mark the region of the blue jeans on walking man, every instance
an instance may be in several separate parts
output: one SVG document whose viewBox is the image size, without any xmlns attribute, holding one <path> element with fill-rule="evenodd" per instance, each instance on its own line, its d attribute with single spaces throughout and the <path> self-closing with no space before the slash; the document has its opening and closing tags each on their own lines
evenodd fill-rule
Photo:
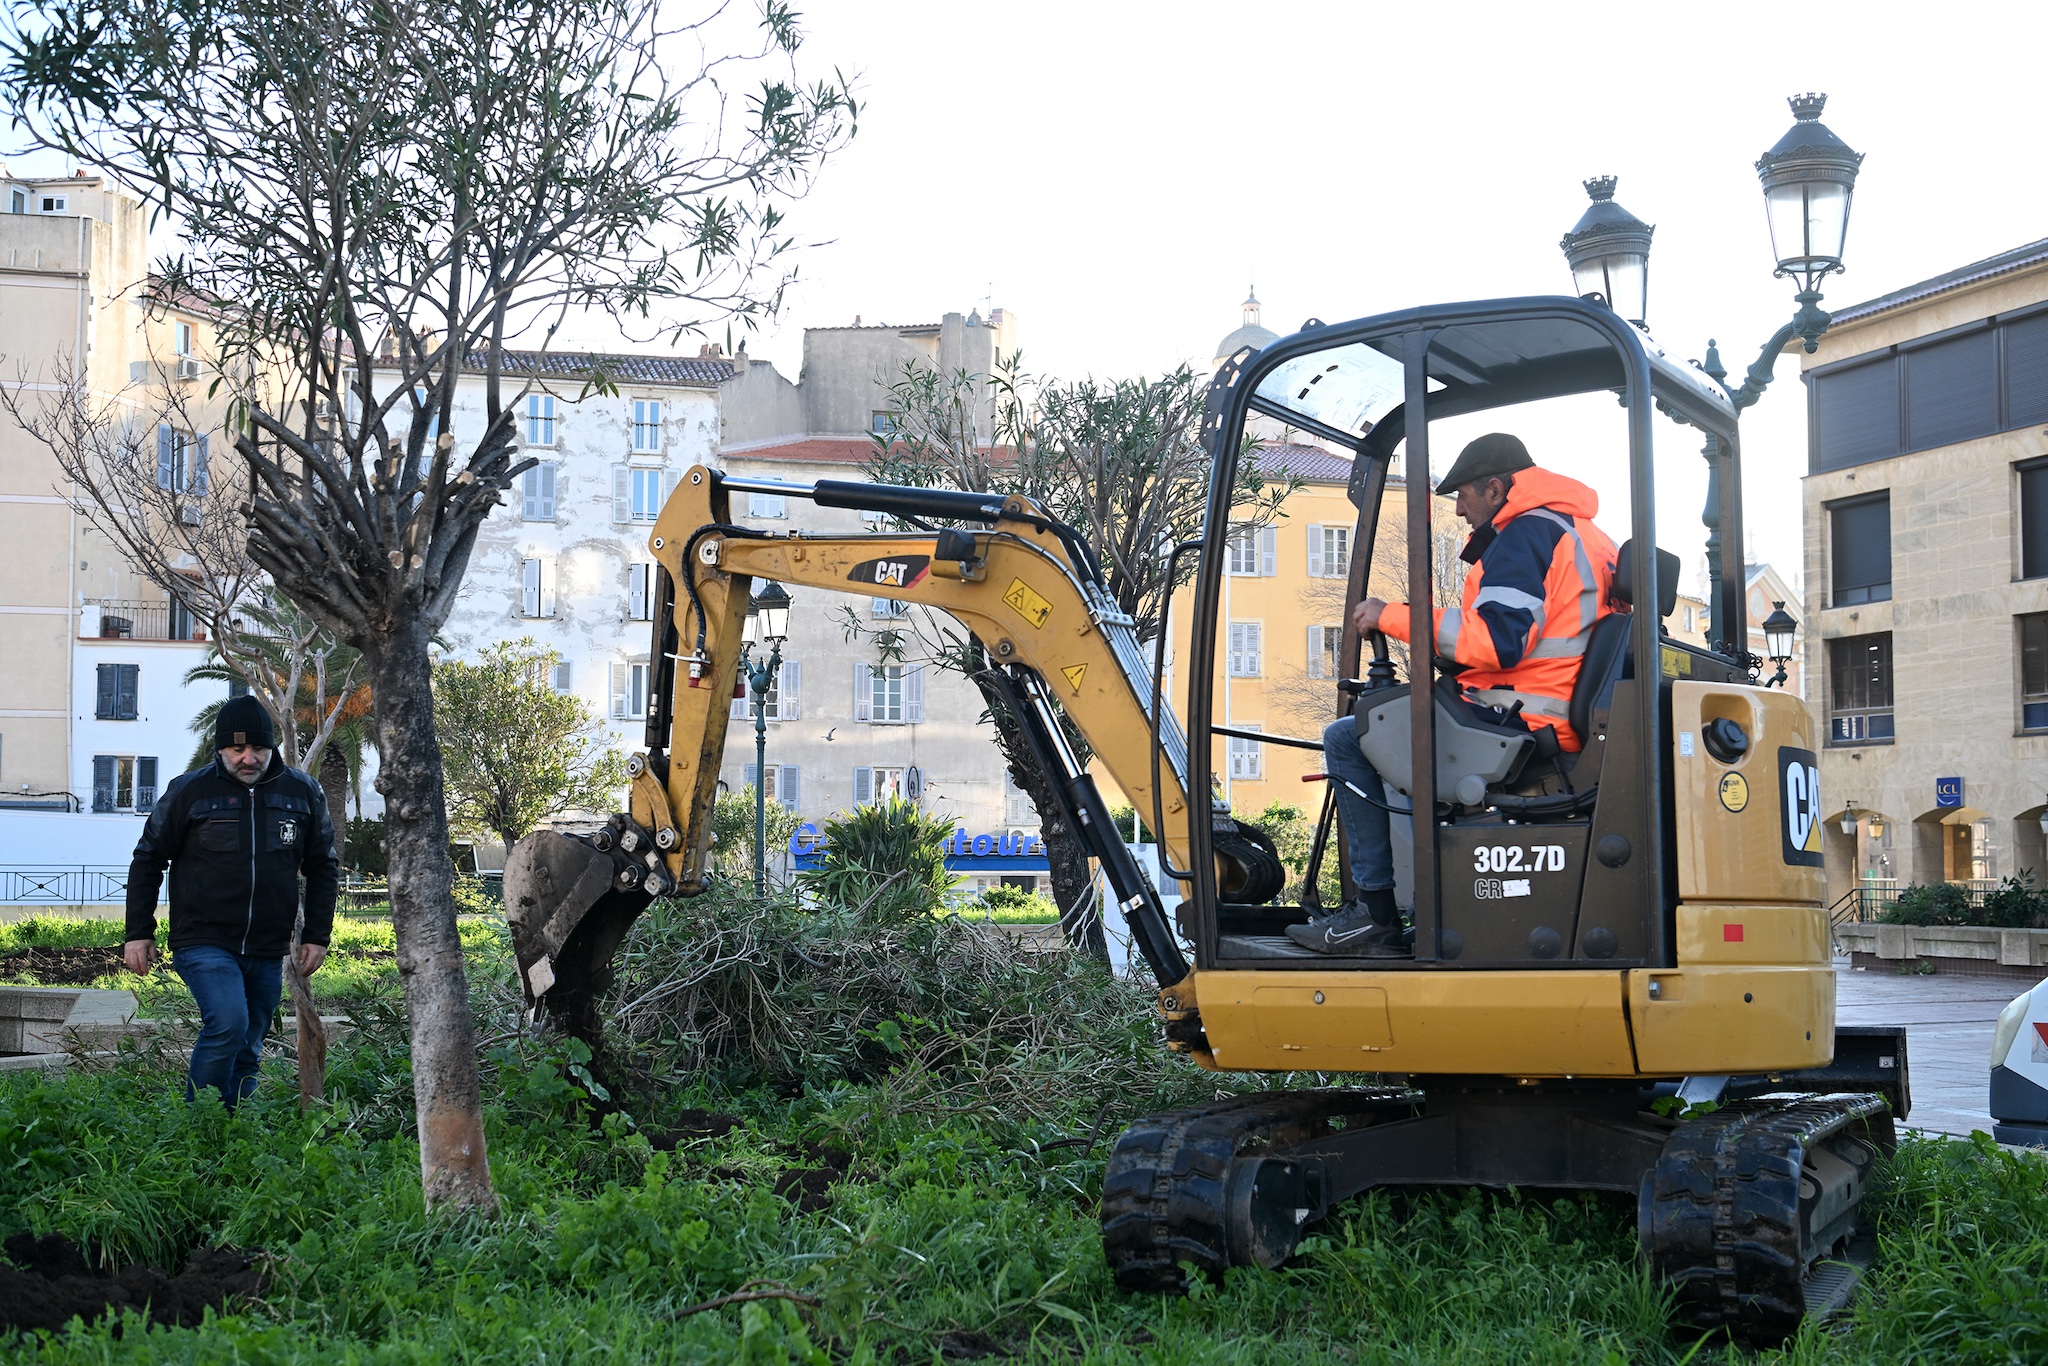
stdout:
<svg viewBox="0 0 2048 1366">
<path fill-rule="evenodd" d="M 1391 890 L 1396 887 L 1388 811 L 1365 800 L 1338 781 L 1336 796 L 1338 811 L 1348 844 L 1352 882 L 1359 891 Z M 1358 747 L 1355 716 L 1345 716 L 1330 724 L 1323 733 L 1325 771 L 1334 778 L 1348 781 L 1380 802 L 1386 801 L 1383 781 Z"/>
<path fill-rule="evenodd" d="M 262 1040 L 269 1028 L 281 996 L 282 959 L 275 955 L 249 955 L 210 945 L 188 945 L 174 950 L 173 968 L 188 986 L 199 1008 L 202 1026 L 192 1054 L 186 1091 L 188 1101 L 208 1087 L 217 1090 L 230 1110 L 255 1089 Z"/>
</svg>

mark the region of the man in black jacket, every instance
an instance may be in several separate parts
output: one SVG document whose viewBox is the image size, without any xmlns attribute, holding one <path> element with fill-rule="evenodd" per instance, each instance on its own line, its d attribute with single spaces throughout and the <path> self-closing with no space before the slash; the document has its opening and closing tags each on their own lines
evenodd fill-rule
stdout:
<svg viewBox="0 0 2048 1366">
<path fill-rule="evenodd" d="M 216 722 L 216 762 L 173 780 L 159 797 L 133 855 L 127 889 L 125 964 L 134 973 L 146 974 L 155 955 L 155 910 L 165 868 L 170 867 L 170 945 L 173 965 L 199 1004 L 202 1026 L 189 1067 L 187 1099 L 205 1087 L 217 1090 L 230 1109 L 255 1088 L 260 1047 L 280 998 L 283 956 L 288 952 L 298 907 L 300 873 L 305 877 L 306 911 L 298 958 L 299 971 L 310 976 L 325 959 L 340 868 L 324 792 L 309 775 L 285 766 L 275 752 L 273 723 L 264 705 L 247 695 L 225 703 Z"/>
</svg>

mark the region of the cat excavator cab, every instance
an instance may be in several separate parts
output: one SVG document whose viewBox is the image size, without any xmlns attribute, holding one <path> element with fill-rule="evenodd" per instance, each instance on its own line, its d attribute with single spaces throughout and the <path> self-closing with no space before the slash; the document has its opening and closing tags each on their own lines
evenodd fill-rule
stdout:
<svg viewBox="0 0 2048 1366">
<path fill-rule="evenodd" d="M 1769 1342 L 1845 1301 L 1868 1254 L 1860 1201 L 1909 1103 L 1903 1030 L 1836 1028 L 1829 928 L 1822 904 L 1818 776 L 1812 718 L 1799 699 L 1756 685 L 1745 622 L 1737 413 L 1725 390 L 1595 301 L 1540 297 L 1433 306 L 1303 330 L 1228 359 L 1213 379 L 1201 431 L 1213 466 L 1204 534 L 1172 553 L 1195 556 L 1185 716 L 1175 717 L 1162 686 L 1164 632 L 1147 645 L 1110 596 L 1086 542 L 1029 498 L 830 481 L 803 486 L 689 470 L 649 537 L 660 574 L 647 750 L 632 759 L 631 809 L 591 836 L 533 835 L 513 850 L 506 872 L 507 915 L 528 1000 L 572 1029 L 594 1030 L 613 951 L 650 896 L 705 888 L 714 800 L 748 594 L 756 577 L 925 604 L 956 616 L 985 648 L 993 678 L 1074 827 L 1086 837 L 1158 988 L 1165 1044 L 1206 1069 L 1368 1075 L 1341 1089 L 1269 1091 L 1140 1120 L 1118 1139 L 1104 1174 L 1105 1256 L 1125 1287 L 1175 1291 L 1190 1273 L 1283 1263 L 1311 1224 L 1349 1196 L 1377 1186 L 1457 1184 L 1616 1192 L 1636 1199 L 1640 1245 L 1691 1323 Z M 1511 405 L 1605 392 L 1624 409 L 1630 495 L 1614 607 L 1594 630 L 1569 707 L 1582 751 L 1540 754 L 1524 733 L 1473 721 L 1434 660 L 1428 613 L 1415 613 L 1409 681 L 1346 627 L 1328 714 L 1356 713 L 1363 745 L 1410 813 L 1400 899 L 1414 917 L 1413 959 L 1349 959 L 1303 950 L 1284 931 L 1318 914 L 1315 869 L 1341 840 L 1327 794 L 1300 900 L 1283 900 L 1286 869 L 1219 797 L 1214 747 L 1235 737 L 1320 751 L 1321 739 L 1241 729 L 1217 718 L 1219 630 L 1228 539 L 1248 423 L 1267 418 L 1353 456 L 1350 498 L 1358 511 L 1346 606 L 1366 594 L 1390 475 L 1405 474 L 1404 551 L 1410 601 L 1430 602 L 1430 423 Z M 1667 636 L 1678 559 L 1657 547 L 1658 412 L 1706 435 L 1720 541 L 1710 649 Z M 731 522 L 729 498 L 750 491 L 887 514 L 908 530 L 860 535 L 758 532 Z M 1163 869 L 1183 895 L 1174 917 L 1115 832 L 1102 795 L 1063 739 L 1059 710 L 1159 834 Z"/>
</svg>

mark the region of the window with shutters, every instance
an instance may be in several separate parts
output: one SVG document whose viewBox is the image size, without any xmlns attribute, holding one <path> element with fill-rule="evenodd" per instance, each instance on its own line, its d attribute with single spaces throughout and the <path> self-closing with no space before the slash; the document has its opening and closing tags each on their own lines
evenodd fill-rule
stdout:
<svg viewBox="0 0 2048 1366">
<path fill-rule="evenodd" d="M 659 453 L 662 449 L 662 405 L 659 400 L 637 399 L 632 402 L 632 450 L 638 453 Z"/>
<path fill-rule="evenodd" d="M 1892 741 L 1894 734 L 1891 632 L 1828 640 L 1830 745 L 1842 745 Z"/>
<path fill-rule="evenodd" d="M 892 798 L 907 798 L 906 767 L 876 767 L 872 770 L 870 803 L 879 803 Z"/>
<path fill-rule="evenodd" d="M 1989 328 L 1906 351 L 1906 449 L 1917 450 L 1945 445 L 1994 432 L 1999 428 L 1998 396 L 1999 380 L 1994 331 Z"/>
<path fill-rule="evenodd" d="M 787 517 L 786 495 L 777 494 L 753 493 L 749 495 L 748 515 L 753 518 L 770 519 L 782 519 Z"/>
<path fill-rule="evenodd" d="M 543 460 L 522 475 L 522 520 L 552 522 L 556 517 L 556 493 L 557 463 Z"/>
<path fill-rule="evenodd" d="M 1262 624 L 1257 622 L 1230 622 L 1228 628 L 1228 671 L 1231 677 L 1257 677 L 1261 675 L 1261 646 Z"/>
<path fill-rule="evenodd" d="M 1231 529 L 1226 540 L 1226 570 L 1232 576 L 1271 576 L 1277 573 L 1277 529 L 1273 527 L 1240 526 Z"/>
<path fill-rule="evenodd" d="M 174 597 L 168 604 L 169 626 L 167 638 L 174 641 L 189 641 L 196 638 L 198 624 L 190 607 Z"/>
<path fill-rule="evenodd" d="M 2048 460 L 2035 460 L 2017 466 L 2021 578 L 2048 578 Z"/>
<path fill-rule="evenodd" d="M 571 662 L 565 660 L 554 663 L 550 672 L 550 685 L 557 694 L 570 694 L 573 690 L 573 674 Z"/>
<path fill-rule="evenodd" d="M 648 699 L 649 665 L 646 661 L 614 661 L 611 667 L 611 701 L 610 714 L 615 719 L 645 719 Z"/>
<path fill-rule="evenodd" d="M 799 809 L 800 793 L 800 773 L 797 765 L 768 765 L 766 772 L 766 781 L 762 785 L 764 799 L 792 811 Z M 750 763 L 743 766 L 743 783 L 749 787 L 756 784 L 758 770 L 756 765 Z"/>
<path fill-rule="evenodd" d="M 653 606 L 654 566 L 649 563 L 637 563 L 628 565 L 627 588 L 627 620 L 648 621 L 652 619 Z"/>
<path fill-rule="evenodd" d="M 1011 774 L 1005 768 L 1004 777 L 1004 793 L 1005 805 L 1004 824 L 1011 826 L 1025 826 L 1036 825 L 1039 819 L 1028 793 L 1015 782 Z"/>
<path fill-rule="evenodd" d="M 208 453 L 208 437 L 178 430 L 166 424 L 157 428 L 157 486 L 181 494 L 204 495 L 209 488 Z"/>
<path fill-rule="evenodd" d="M 2011 428 L 2048 424 L 2048 310 L 2001 326 L 2005 369 L 2006 409 L 2004 425 Z"/>
<path fill-rule="evenodd" d="M 547 618 L 556 615 L 554 562 L 546 558 L 530 558 L 521 560 L 520 601 L 520 615 L 529 618 Z"/>
<path fill-rule="evenodd" d="M 1308 628 L 1307 671 L 1309 677 L 1319 679 L 1340 677 L 1340 654 L 1342 638 L 1342 627 L 1333 625 L 1316 625 Z"/>
<path fill-rule="evenodd" d="M 92 810 L 99 813 L 126 812 L 146 813 L 152 810 L 157 796 L 159 760 L 153 756 L 95 755 L 93 759 L 93 785 Z"/>
<path fill-rule="evenodd" d="M 1310 525 L 1305 529 L 1308 548 L 1308 572 L 1311 577 L 1324 578 L 1344 578 L 1348 576 L 1350 545 L 1352 528 L 1342 526 Z"/>
<path fill-rule="evenodd" d="M 556 397 L 548 394 L 529 394 L 526 401 L 525 444 L 532 446 L 554 446 L 557 441 L 558 430 Z"/>
<path fill-rule="evenodd" d="M 801 719 L 801 661 L 784 659 L 779 663 L 764 699 L 764 719 L 771 722 Z M 729 720 L 752 720 L 754 702 L 751 686 L 743 673 L 729 710 Z"/>
<path fill-rule="evenodd" d="M 651 523 L 658 519 L 663 500 L 664 472 L 659 468 L 631 467 L 629 471 L 630 489 L 630 520 L 634 522 Z"/>
<path fill-rule="evenodd" d="M 138 715 L 139 664 L 98 664 L 96 668 L 96 695 L 95 718 L 105 720 L 136 720 Z"/>
<path fill-rule="evenodd" d="M 904 699 L 906 667 L 901 665 L 882 665 L 872 667 L 870 673 L 871 696 L 870 719 L 877 723 L 902 723 L 905 719 Z"/>
<path fill-rule="evenodd" d="M 1899 378 L 1896 358 L 1888 355 L 1878 361 L 1815 377 L 1811 397 L 1815 437 L 1811 457 L 1811 473 L 1821 473 L 1900 454 Z"/>
<path fill-rule="evenodd" d="M 871 617 L 878 619 L 902 619 L 909 617 L 909 603 L 882 597 L 873 597 L 871 601 Z"/>
<path fill-rule="evenodd" d="M 872 664 L 861 663 L 854 666 L 854 720 L 879 724 L 918 724 L 924 721 L 924 683 L 922 665 Z"/>
<path fill-rule="evenodd" d="M 2035 613 L 2017 617 L 2020 661 L 2021 722 L 2023 730 L 2034 731 L 2048 730 L 2048 613 Z"/>
<path fill-rule="evenodd" d="M 1240 736 L 1229 736 L 1229 773 L 1233 780 L 1259 780 L 1263 778 L 1263 743 Z M 1233 722 L 1237 728 L 1254 731 L 1263 730 L 1259 723 Z"/>
<path fill-rule="evenodd" d="M 1831 546 L 1831 572 L 1830 601 L 1833 606 L 1847 606 L 1891 600 L 1892 590 L 1889 492 L 1828 504 Z"/>
</svg>

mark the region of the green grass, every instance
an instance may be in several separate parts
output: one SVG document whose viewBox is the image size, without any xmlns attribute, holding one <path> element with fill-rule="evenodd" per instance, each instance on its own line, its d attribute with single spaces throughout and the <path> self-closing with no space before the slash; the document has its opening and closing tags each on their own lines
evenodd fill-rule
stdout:
<svg viewBox="0 0 2048 1366">
<path fill-rule="evenodd" d="M 265 1301 L 193 1330 L 144 1332 L 97 1323 L 12 1349 L 12 1359 L 54 1362 L 931 1361 L 941 1349 L 999 1349 L 1022 1361 L 1179 1362 L 2010 1362 L 2048 1359 L 2048 1163 L 1979 1144 L 1908 1140 L 1873 1208 L 1884 1256 L 1871 1291 L 1839 1328 L 1810 1329 L 1781 1352 L 1749 1356 L 1672 1331 L 1665 1297 L 1635 1258 L 1633 1201 L 1451 1191 L 1374 1195 L 1346 1203 L 1280 1272 L 1238 1271 L 1184 1299 L 1125 1293 L 1113 1286 L 1101 1256 L 1095 1213 L 1108 1138 L 1128 1116 L 1077 1083 L 1059 1082 L 1028 1109 L 974 1100 L 970 1078 L 925 1085 L 908 1073 L 942 1068 L 941 1048 L 890 1041 L 898 1062 L 868 1076 L 857 1062 L 820 1066 L 808 1084 L 721 1088 L 708 1066 L 691 1078 L 654 1070 L 620 1092 L 624 1111 L 594 1124 L 565 1049 L 517 1039 L 489 1047 L 484 1082 L 493 1173 L 505 1208 L 497 1221 L 428 1218 L 421 1210 L 407 1065 L 395 1002 L 382 986 L 358 998 L 359 1030 L 333 1050 L 329 1110 L 302 1117 L 280 1065 L 237 1116 L 181 1102 L 169 1061 L 63 1076 L 0 1074 L 0 1207 L 16 1226 L 99 1240 L 110 1257 L 171 1263 L 204 1241 L 263 1249 L 275 1259 Z M 852 1155 L 829 1209 L 800 1214 L 770 1190 L 777 1172 L 806 1163 L 799 1145 L 823 1142 Z M 505 958 L 492 926 L 466 925 L 481 1030 L 503 1024 Z M 658 1153 L 648 1140 L 689 1105 L 740 1115 L 737 1131 Z M 1157 1091 L 1128 1098 L 1134 1107 L 1257 1079 L 1212 1078 L 1162 1053 L 1152 1055 Z M 772 1300 L 674 1319 L 675 1311 L 760 1280 L 815 1299 L 815 1306 Z M 1122 1066 L 1129 1040 L 1074 1036 L 1060 1067 Z M 900 1032 L 907 1042 L 951 1028 L 939 1002 Z M 388 944 L 388 927 L 363 927 L 362 945 Z"/>
</svg>

